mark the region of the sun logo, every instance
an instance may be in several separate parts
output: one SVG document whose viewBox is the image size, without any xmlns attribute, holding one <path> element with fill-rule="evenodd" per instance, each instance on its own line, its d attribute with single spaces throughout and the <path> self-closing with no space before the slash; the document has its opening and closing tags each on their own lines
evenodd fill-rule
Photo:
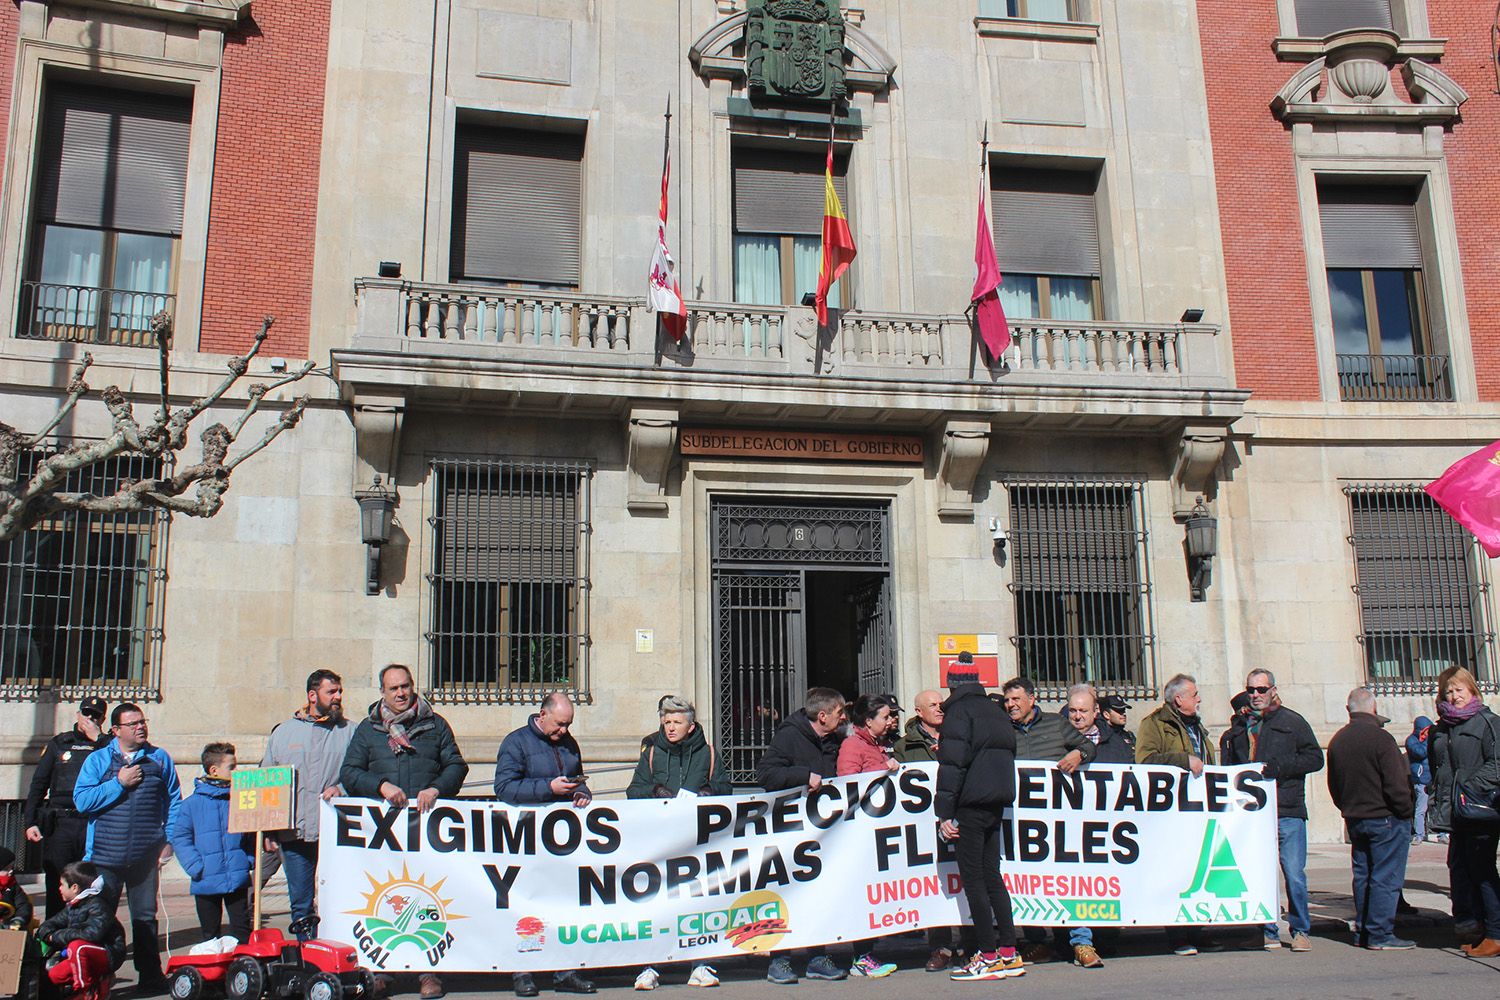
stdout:
<svg viewBox="0 0 1500 1000">
<path fill-rule="evenodd" d="M 412 877 L 404 864 L 399 876 L 388 875 L 386 882 L 365 873 L 372 889 L 364 894 L 366 907 L 346 912 L 362 918 L 356 928 L 356 935 L 369 941 L 371 949 L 361 948 L 368 954 L 377 949 L 385 957 L 402 946 L 411 945 L 425 953 L 430 963 L 435 966 L 454 941 L 449 928 L 450 921 L 466 918 L 449 910 L 453 901 L 440 896 L 446 878 L 429 885 L 424 876 Z"/>
</svg>

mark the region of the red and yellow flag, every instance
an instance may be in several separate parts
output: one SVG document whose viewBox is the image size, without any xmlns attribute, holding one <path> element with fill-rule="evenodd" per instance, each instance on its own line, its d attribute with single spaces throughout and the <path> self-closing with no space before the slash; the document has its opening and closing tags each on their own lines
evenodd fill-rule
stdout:
<svg viewBox="0 0 1500 1000">
<path fill-rule="evenodd" d="M 858 253 L 834 185 L 832 170 L 833 164 L 833 146 L 831 140 L 828 149 L 825 176 L 825 212 L 822 229 L 821 263 L 816 296 L 817 319 L 820 326 L 827 325 L 827 300 L 829 289 L 847 269 Z"/>
</svg>

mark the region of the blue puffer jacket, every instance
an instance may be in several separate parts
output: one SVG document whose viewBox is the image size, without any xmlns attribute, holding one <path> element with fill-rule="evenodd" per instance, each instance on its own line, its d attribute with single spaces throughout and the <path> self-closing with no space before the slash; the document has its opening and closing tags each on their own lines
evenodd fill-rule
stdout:
<svg viewBox="0 0 1500 1000">
<path fill-rule="evenodd" d="M 174 763 L 165 751 L 145 743 L 137 753 L 136 762 L 142 764 L 142 781 L 128 790 L 116 778 L 126 762 L 116 739 L 87 756 L 78 776 L 73 795 L 75 807 L 89 820 L 85 859 L 106 868 L 119 868 L 157 858 L 166 839 L 166 833 L 181 805 L 181 793 Z"/>
<path fill-rule="evenodd" d="M 494 776 L 494 792 L 499 801 L 519 805 L 543 804 L 572 800 L 573 793 L 563 796 L 554 795 L 549 784 L 554 778 L 578 774 L 582 772 L 581 751 L 571 734 L 565 734 L 561 741 L 555 743 L 547 739 L 536 726 L 537 716 L 533 716 L 526 725 L 508 734 L 499 748 Z M 580 784 L 579 789 L 586 790 L 586 786 Z"/>
<path fill-rule="evenodd" d="M 1405 743 L 1411 776 L 1414 784 L 1421 786 L 1430 786 L 1432 778 L 1428 741 L 1433 724 L 1430 718 L 1422 715 L 1414 720 L 1413 731 L 1407 738 Z"/>
<path fill-rule="evenodd" d="M 196 781 L 194 793 L 186 798 L 169 833 L 171 843 L 182 867 L 191 879 L 190 892 L 195 895 L 213 895 L 233 892 L 249 884 L 253 863 L 253 835 L 227 832 L 230 786 L 199 777 Z"/>
</svg>

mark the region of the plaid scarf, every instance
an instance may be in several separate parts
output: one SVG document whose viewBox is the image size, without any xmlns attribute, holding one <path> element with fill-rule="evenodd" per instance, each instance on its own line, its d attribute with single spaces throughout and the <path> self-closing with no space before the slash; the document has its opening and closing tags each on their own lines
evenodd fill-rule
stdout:
<svg viewBox="0 0 1500 1000">
<path fill-rule="evenodd" d="M 415 753 L 411 740 L 422 732 L 434 725 L 435 715 L 431 707 L 421 696 L 417 696 L 412 706 L 401 713 L 394 712 L 381 700 L 372 705 L 369 718 L 372 725 L 377 731 L 386 734 L 392 754 Z"/>
</svg>

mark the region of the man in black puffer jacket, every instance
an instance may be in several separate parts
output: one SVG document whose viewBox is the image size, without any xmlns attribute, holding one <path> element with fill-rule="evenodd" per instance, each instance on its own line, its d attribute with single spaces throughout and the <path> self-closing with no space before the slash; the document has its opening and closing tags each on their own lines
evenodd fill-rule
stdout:
<svg viewBox="0 0 1500 1000">
<path fill-rule="evenodd" d="M 1256 669 L 1247 676 L 1246 691 L 1250 699 L 1250 712 L 1243 725 L 1226 743 L 1223 764 L 1263 763 L 1265 776 L 1276 781 L 1278 806 L 1278 833 L 1280 864 L 1286 883 L 1291 949 L 1296 952 L 1309 952 L 1311 927 L 1306 874 L 1307 812 L 1305 801 L 1305 776 L 1322 770 L 1325 757 L 1310 726 L 1302 716 L 1281 704 L 1272 672 Z M 1274 921 L 1264 927 L 1264 947 L 1268 950 L 1280 949 L 1279 928 Z"/>
<path fill-rule="evenodd" d="M 943 838 L 956 841 L 959 872 L 969 905 L 978 949 L 971 962 L 949 975 L 954 980 L 995 980 L 1024 974 L 1025 968 L 1015 949 L 1015 932 L 1009 896 L 1000 874 L 1000 826 L 1003 810 L 1014 801 L 1016 730 L 1004 711 L 977 682 L 956 686 L 945 704 L 942 736 L 938 748 L 938 769 L 935 808 Z"/>
</svg>

